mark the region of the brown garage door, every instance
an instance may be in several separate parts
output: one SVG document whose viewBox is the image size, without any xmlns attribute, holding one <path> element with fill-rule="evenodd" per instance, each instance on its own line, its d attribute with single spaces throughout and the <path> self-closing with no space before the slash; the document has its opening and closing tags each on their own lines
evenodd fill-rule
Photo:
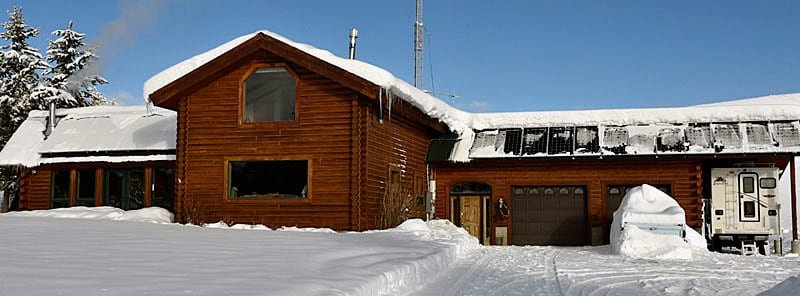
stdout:
<svg viewBox="0 0 800 296">
<path fill-rule="evenodd" d="M 567 246 L 588 245 L 587 226 L 586 187 L 581 186 L 521 186 L 512 188 L 512 208 L 511 242 L 515 245 L 558 245 Z"/>
</svg>

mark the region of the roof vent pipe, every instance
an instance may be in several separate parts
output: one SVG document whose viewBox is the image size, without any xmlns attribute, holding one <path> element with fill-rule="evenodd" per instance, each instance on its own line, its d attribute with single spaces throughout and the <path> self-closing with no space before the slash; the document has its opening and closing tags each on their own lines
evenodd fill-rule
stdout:
<svg viewBox="0 0 800 296">
<path fill-rule="evenodd" d="M 55 127 L 56 113 L 56 106 L 55 101 L 51 101 L 49 104 L 49 112 L 46 129 L 44 133 L 45 139 L 46 139 L 50 136 L 53 131 Z"/>
<path fill-rule="evenodd" d="M 356 40 L 358 36 L 358 30 L 355 28 L 351 28 L 349 38 L 350 36 L 349 49 L 349 57 L 350 61 L 355 59 L 356 41 Z"/>
</svg>

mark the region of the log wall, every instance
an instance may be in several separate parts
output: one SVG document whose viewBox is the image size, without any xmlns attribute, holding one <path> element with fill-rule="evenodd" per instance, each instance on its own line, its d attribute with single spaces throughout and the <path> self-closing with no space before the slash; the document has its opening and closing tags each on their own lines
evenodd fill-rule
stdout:
<svg viewBox="0 0 800 296">
<path fill-rule="evenodd" d="M 486 183 L 492 187 L 492 198 L 494 206 L 501 197 L 510 204 L 512 186 L 536 186 L 563 185 L 586 186 L 587 192 L 588 221 L 587 230 L 594 242 L 601 241 L 603 232 L 610 218 L 606 216 L 605 194 L 607 185 L 635 185 L 645 183 L 670 185 L 672 195 L 686 212 L 688 226 L 699 228 L 702 221 L 702 168 L 700 160 L 630 159 L 546 159 L 538 160 L 518 159 L 496 160 L 476 160 L 467 164 L 436 164 L 435 177 L 437 184 L 436 216 L 440 218 L 451 217 L 449 186 L 466 181 Z M 513 237 L 513 225 L 508 225 L 509 236 Z M 509 205 L 513 216 L 513 204 Z"/>
<path fill-rule="evenodd" d="M 73 170 L 80 169 L 96 169 L 96 206 L 103 206 L 103 171 L 109 169 L 141 168 L 148 172 L 153 168 L 174 168 L 174 162 L 170 161 L 152 161 L 148 162 L 108 163 L 99 162 L 87 163 L 68 163 L 45 165 L 28 170 L 22 171 L 20 180 L 19 210 L 41 210 L 50 208 L 51 186 L 52 170 L 72 170 L 71 177 L 71 188 L 75 187 L 76 177 Z M 71 190 L 71 205 L 75 204 L 74 190 Z M 175 209 L 167 209 L 174 212 Z"/>
<path fill-rule="evenodd" d="M 259 223 L 271 226 L 329 227 L 338 230 L 351 229 L 351 206 L 352 180 L 351 159 L 352 155 L 353 111 L 359 109 L 351 104 L 358 97 L 355 92 L 298 65 L 265 51 L 260 51 L 209 83 L 193 91 L 180 103 L 177 154 L 178 200 L 184 203 L 200 203 L 199 215 L 202 222 Z M 309 160 L 310 166 L 308 198 L 287 200 L 268 199 L 228 199 L 225 194 L 227 176 L 225 161 L 231 159 L 275 160 L 286 159 Z M 248 124 L 241 123 L 239 107 L 241 84 L 250 69 L 259 64 L 285 66 L 296 75 L 297 94 L 295 120 L 288 122 L 272 122 Z"/>
</svg>

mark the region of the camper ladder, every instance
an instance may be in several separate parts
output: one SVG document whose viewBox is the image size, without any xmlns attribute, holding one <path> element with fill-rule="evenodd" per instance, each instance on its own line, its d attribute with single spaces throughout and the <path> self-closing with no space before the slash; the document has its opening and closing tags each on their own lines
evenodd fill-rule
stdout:
<svg viewBox="0 0 800 296">
<path fill-rule="evenodd" d="M 739 198 L 734 181 L 735 177 L 729 179 L 725 184 L 725 211 L 726 227 L 731 228 L 738 228 L 736 223 L 737 211 L 738 213 Z"/>
<path fill-rule="evenodd" d="M 757 252 L 757 247 L 755 241 L 743 241 L 745 240 L 741 241 L 741 254 L 746 256 L 755 255 Z"/>
</svg>

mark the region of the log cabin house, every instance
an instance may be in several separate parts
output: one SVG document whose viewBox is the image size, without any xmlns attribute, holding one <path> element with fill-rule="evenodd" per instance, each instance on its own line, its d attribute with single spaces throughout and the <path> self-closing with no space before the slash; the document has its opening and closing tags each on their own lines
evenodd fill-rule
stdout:
<svg viewBox="0 0 800 296">
<path fill-rule="evenodd" d="M 48 111 L 32 111 L 0 152 L 0 165 L 15 169 L 19 174 L 18 198 L 13 198 L 13 209 L 32 210 L 79 206 L 112 206 L 128 210 L 154 206 L 158 206 L 169 209 L 173 208 L 173 176 L 175 153 L 175 130 L 176 116 L 173 111 L 160 108 L 147 109 L 143 106 L 96 106 Z"/>
<path fill-rule="evenodd" d="M 389 227 L 408 217 L 444 217 L 463 227 L 485 244 L 594 245 L 607 243 L 611 215 L 628 188 L 647 182 L 672 195 L 686 211 L 687 225 L 699 229 L 704 219 L 703 205 L 709 194 L 710 168 L 755 165 L 786 168 L 800 149 L 800 93 L 684 108 L 671 108 L 467 114 L 376 67 L 357 60 L 344 59 L 308 45 L 296 43 L 268 30 L 246 35 L 162 71 L 144 84 L 145 99 L 176 114 L 175 160 L 174 164 L 174 210 L 178 220 L 197 222 L 262 223 L 273 227 L 284 225 L 328 227 L 338 230 L 361 230 Z M 47 178 L 32 179 L 23 186 L 47 189 Z M 22 191 L 20 209 L 46 207 L 47 201 L 23 205 L 27 191 Z M 55 195 L 41 192 L 38 198 Z M 96 191 L 96 205 L 102 198 Z"/>
</svg>

